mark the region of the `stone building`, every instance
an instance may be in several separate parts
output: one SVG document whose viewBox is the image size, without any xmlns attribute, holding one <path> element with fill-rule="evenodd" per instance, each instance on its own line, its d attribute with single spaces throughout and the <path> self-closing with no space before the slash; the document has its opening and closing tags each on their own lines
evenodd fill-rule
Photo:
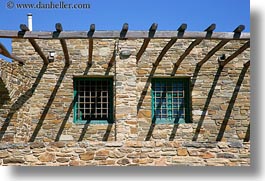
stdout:
<svg viewBox="0 0 265 181">
<path fill-rule="evenodd" d="M 250 166 L 250 33 L 243 33 L 244 26 L 239 26 L 232 32 L 214 32 L 215 24 L 200 32 L 186 32 L 186 24 L 182 24 L 177 31 L 157 31 L 157 24 L 153 24 L 148 31 L 128 31 L 128 24 L 124 24 L 121 31 L 97 31 L 92 23 L 88 32 L 74 32 L 62 31 L 62 24 L 56 24 L 56 30 L 52 32 L 41 32 L 31 31 L 23 24 L 20 31 L 12 31 L 0 30 L 0 38 L 12 38 L 12 53 L 9 53 L 1 43 L 0 53 L 13 59 L 13 63 L 0 60 L 0 165 L 37 165 L 60 166 L 104 165 L 127 166 L 131 165 L 142 166 L 164 166 L 177 165 L 200 166 Z"/>
</svg>

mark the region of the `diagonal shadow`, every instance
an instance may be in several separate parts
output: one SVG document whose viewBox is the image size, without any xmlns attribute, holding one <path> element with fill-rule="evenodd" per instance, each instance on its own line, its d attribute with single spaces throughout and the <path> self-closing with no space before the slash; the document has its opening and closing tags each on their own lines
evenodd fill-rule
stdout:
<svg viewBox="0 0 265 181">
<path fill-rule="evenodd" d="M 174 141 L 175 135 L 176 137 L 177 130 L 179 126 L 179 124 L 174 124 L 174 126 L 172 130 L 171 134 L 169 138 L 169 141 Z"/>
<path fill-rule="evenodd" d="M 241 72 L 238 79 L 237 83 L 234 89 L 234 91 L 231 98 L 229 102 L 228 109 L 227 107 L 226 113 L 223 120 L 222 124 L 217 137 L 216 140 L 217 141 L 221 141 L 223 137 L 225 130 L 231 114 L 236 100 L 238 94 L 242 83 L 244 79 L 246 73 L 249 66 L 244 66 L 244 67 Z"/>
<path fill-rule="evenodd" d="M 148 87 L 150 86 L 151 82 L 151 80 L 156 70 L 157 66 L 156 67 L 153 63 L 153 67 L 149 75 L 145 85 L 141 93 L 141 95 L 137 105 L 137 113 L 138 113 L 142 105 L 144 99 L 147 93 Z"/>
<path fill-rule="evenodd" d="M 191 89 L 190 87 L 191 91 L 191 93 L 195 85 L 199 72 L 201 68 L 202 67 L 197 64 L 195 70 L 193 74 L 191 85 Z"/>
<path fill-rule="evenodd" d="M 244 142 L 249 142 L 250 140 L 250 125 L 249 123 L 248 127 L 244 140 Z"/>
<path fill-rule="evenodd" d="M 16 112 L 32 97 L 44 74 L 47 69 L 47 65 L 43 64 L 43 65 L 35 81 L 30 89 L 26 91 L 23 95 L 20 96 L 17 100 L 11 107 L 6 119 L 5 119 L 4 123 L 1 128 L 0 133 L 0 141 L 2 140 L 5 133 L 9 125 L 11 120 Z"/>
<path fill-rule="evenodd" d="M 59 88 L 69 67 L 70 66 L 65 65 L 58 79 L 56 84 L 48 101 L 41 116 L 30 139 L 29 138 L 29 142 L 33 142 L 34 141 L 42 126 L 48 112 L 55 98 Z"/>
<path fill-rule="evenodd" d="M 156 125 L 152 123 L 150 126 L 149 130 L 145 139 L 145 141 L 150 141 L 150 139 L 153 133 L 155 126 Z M 154 119 L 155 119 L 155 118 L 154 117 Z"/>
<path fill-rule="evenodd" d="M 77 98 L 77 96 L 75 96 L 73 100 L 69 106 L 69 107 L 65 116 L 60 127 L 55 139 L 55 141 L 59 141 L 62 133 L 64 129 L 67 122 L 68 121 L 73 109 L 75 103 Z M 84 69 L 84 74 L 82 75 L 87 75 L 89 71 L 92 66 L 92 64 L 87 64 L 87 66 L 85 70 Z"/>
<path fill-rule="evenodd" d="M 206 114 L 207 111 L 213 95 L 214 93 L 214 91 L 220 76 L 223 69 L 223 68 L 224 67 L 220 66 L 219 67 L 214 78 L 210 91 L 209 90 L 208 96 L 205 103 L 201 116 L 199 121 L 194 135 L 192 140 L 195 141 L 197 141 L 199 133 L 200 133 L 200 130 L 203 124 Z"/>
</svg>

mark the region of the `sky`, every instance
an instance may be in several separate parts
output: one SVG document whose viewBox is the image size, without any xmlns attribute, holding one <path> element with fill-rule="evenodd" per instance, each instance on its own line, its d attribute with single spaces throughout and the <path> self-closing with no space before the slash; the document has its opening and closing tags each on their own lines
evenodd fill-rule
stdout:
<svg viewBox="0 0 265 181">
<path fill-rule="evenodd" d="M 250 32 L 250 0 L 129 0 L 75 0 L 25 0 L 0 0 L 0 30 L 19 30 L 19 24 L 27 24 L 27 13 L 33 13 L 33 31 L 54 31 L 56 23 L 60 22 L 65 31 L 78 30 L 88 30 L 91 23 L 96 24 L 96 30 L 120 30 L 124 23 L 129 23 L 129 30 L 148 30 L 152 23 L 158 23 L 158 30 L 176 30 L 182 23 L 186 23 L 188 26 L 186 31 L 202 31 L 211 24 L 216 23 L 216 32 L 232 32 L 237 26 L 241 24 L 245 25 L 245 32 Z M 62 2 L 65 4 L 89 4 L 91 8 L 75 9 L 67 9 L 21 8 L 17 8 L 18 4 L 24 4 L 29 3 L 39 7 L 51 2 L 54 4 Z M 6 46 L 10 52 L 11 49 L 11 40 L 0 38 L 0 42 Z"/>
</svg>

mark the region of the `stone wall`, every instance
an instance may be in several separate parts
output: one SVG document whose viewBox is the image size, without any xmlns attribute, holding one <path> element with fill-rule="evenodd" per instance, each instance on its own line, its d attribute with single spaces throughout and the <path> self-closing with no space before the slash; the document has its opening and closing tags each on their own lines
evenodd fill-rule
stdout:
<svg viewBox="0 0 265 181">
<path fill-rule="evenodd" d="M 41 142 L 29 143 L 3 144 L 0 145 L 0 165 L 4 165 L 47 166 L 84 166 L 88 165 L 97 166 L 171 166 L 175 165 L 192 166 L 250 166 L 250 155 L 249 151 L 250 147 L 250 143 L 234 142 L 206 142 L 158 141 L 145 141 L 147 142 L 137 141 L 111 142 L 91 142 L 62 142 L 40 143 Z"/>
<path fill-rule="evenodd" d="M 9 70 L 11 66 L 16 66 L 16 70 L 21 70 L 16 77 L 22 83 L 12 82 L 5 88 L 11 92 L 16 89 L 21 91 L 15 94 L 10 94 L 13 101 L 6 102 L 0 109 L 0 143 L 7 146 L 1 153 L 6 156 L 1 164 L 9 164 L 5 160 L 12 159 L 12 152 L 17 152 L 17 147 L 7 148 L 9 144 L 17 145 L 21 144 L 24 151 L 35 161 L 27 162 L 24 156 L 13 156 L 23 160 L 20 165 L 37 165 L 41 164 L 56 165 L 64 164 L 57 160 L 56 152 L 63 152 L 68 149 L 72 156 L 67 156 L 65 165 L 71 165 L 70 161 L 78 157 L 78 164 L 95 165 L 103 164 L 110 165 L 128 165 L 132 164 L 141 165 L 154 165 L 161 160 L 167 164 L 206 165 L 249 165 L 250 95 L 250 68 L 242 66 L 251 58 L 249 48 L 221 69 L 216 59 L 224 53 L 227 57 L 237 50 L 245 42 L 236 40 L 231 41 L 210 58 L 201 68 L 195 66 L 220 41 L 214 40 L 204 40 L 190 52 L 180 65 L 178 69 L 174 70 L 173 66 L 187 47 L 195 40 L 179 40 L 171 47 L 156 68 L 153 64 L 162 50 L 169 40 L 152 39 L 140 60 L 136 62 L 136 54 L 140 50 L 143 40 L 119 40 L 118 47 L 118 53 L 115 58 L 114 66 L 107 65 L 112 58 L 116 40 L 94 40 L 92 65 L 87 64 L 88 58 L 89 41 L 84 39 L 73 39 L 66 40 L 70 58 L 72 63 L 68 68 L 64 63 L 64 54 L 59 40 L 36 40 L 46 56 L 51 49 L 56 52 L 55 61 L 45 66 L 42 60 L 28 41 L 21 39 L 14 39 L 12 43 L 13 53 L 27 62 L 21 67 L 15 64 L 4 63 L 8 68 L 1 67 L 1 72 Z M 91 75 L 104 76 L 108 75 L 113 76 L 116 87 L 115 102 L 115 124 L 77 124 L 73 122 L 73 76 L 90 76 Z M 155 76 L 169 77 L 173 74 L 177 77 L 191 77 L 192 123 L 171 125 L 161 124 L 151 125 L 151 79 Z M 94 156 L 99 149 L 105 150 L 109 153 L 118 149 L 108 145 L 120 143 L 119 149 L 127 149 L 135 154 L 147 151 L 147 155 L 143 159 L 143 163 L 134 163 L 127 153 L 122 157 L 125 161 L 117 157 L 106 156 L 112 161 L 101 160 L 93 157 L 93 161 L 87 161 L 81 160 L 81 153 L 88 152 L 91 146 Z M 40 154 L 34 152 L 35 148 L 30 148 L 31 142 L 44 145 L 40 152 L 54 152 L 54 159 L 48 163 L 40 160 Z M 133 54 L 127 59 L 119 58 L 119 52 L 123 50 L 130 50 Z M 202 152 L 209 153 L 212 160 L 211 164 L 202 156 Z M 230 149 L 229 144 L 237 142 L 245 146 Z M 62 143 L 64 143 L 62 148 L 55 149 L 50 144 Z M 225 158 L 223 163 L 218 161 L 222 153 L 229 158 Z M 79 153 L 74 151 L 89 143 L 93 143 L 87 146 Z M 139 148 L 128 145 L 131 141 L 141 145 Z M 152 158 L 148 154 L 154 154 L 159 150 L 160 155 Z M 203 144 L 214 143 L 215 147 L 209 148 Z M 194 146 L 189 147 L 186 143 L 199 144 L 199 147 Z M 167 146 L 175 143 L 179 143 L 178 147 Z M 163 153 L 171 152 L 172 155 L 163 155 Z M 244 159 L 239 155 L 246 153 Z M 68 143 L 74 145 L 68 148 Z M 149 149 L 148 144 L 154 146 Z M 184 155 L 178 155 L 181 151 Z M 226 145 L 223 149 L 221 145 Z"/>
</svg>

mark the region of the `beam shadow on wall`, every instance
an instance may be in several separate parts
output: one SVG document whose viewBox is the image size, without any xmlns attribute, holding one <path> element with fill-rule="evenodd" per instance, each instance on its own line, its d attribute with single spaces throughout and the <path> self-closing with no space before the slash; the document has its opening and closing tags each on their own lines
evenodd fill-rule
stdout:
<svg viewBox="0 0 265 181">
<path fill-rule="evenodd" d="M 28 90 L 22 95 L 18 98 L 16 102 L 12 105 L 8 114 L 0 130 L 0 141 L 2 140 L 7 129 L 9 125 L 11 120 L 16 112 L 32 97 L 44 74 L 47 69 L 47 65 L 43 64 L 43 65 L 39 73 L 38 74 L 36 79 L 31 88 Z"/>
<path fill-rule="evenodd" d="M 147 93 L 147 91 L 151 83 L 151 80 L 156 70 L 157 66 L 153 65 L 153 67 L 149 75 L 145 85 L 141 93 L 141 95 L 137 105 L 137 113 L 138 113 L 142 105 L 144 99 Z"/>
<path fill-rule="evenodd" d="M 202 112 L 200 119 L 197 125 L 197 129 L 196 127 L 195 133 L 192 139 L 192 141 L 197 141 L 199 133 L 200 133 L 200 130 L 203 124 L 207 111 L 213 95 L 214 93 L 214 91 L 220 76 L 223 69 L 222 65 L 221 67 L 220 65 L 216 73 L 211 87 L 203 109 Z M 196 73 L 196 70 L 195 71 Z"/>
<path fill-rule="evenodd" d="M 35 128 L 33 133 L 29 140 L 29 142 L 34 142 L 36 137 L 40 130 L 42 126 L 48 112 L 55 98 L 59 88 L 69 67 L 70 66 L 65 65 L 57 81 L 55 86 L 49 99 L 45 107 L 44 106 L 44 110 L 38 122 L 36 127 Z"/>
<path fill-rule="evenodd" d="M 74 103 L 76 102 L 77 96 L 75 96 L 73 100 L 69 106 L 69 107 L 63 120 L 56 136 L 55 141 L 59 141 L 64 129 L 67 122 L 68 121 L 73 109 Z M 87 64 L 87 66 L 85 70 L 84 69 L 84 74 L 82 75 L 87 75 L 92 65 L 93 64 Z"/>
<path fill-rule="evenodd" d="M 244 66 L 239 76 L 237 83 L 235 87 L 227 109 L 221 126 L 217 137 L 216 140 L 217 141 L 221 141 L 224 135 L 225 130 L 227 125 L 233 109 L 238 94 L 242 83 L 244 79 L 244 78 L 249 66 Z M 251 132 L 249 130 L 249 128 L 247 132 Z"/>
<path fill-rule="evenodd" d="M 179 124 L 174 124 L 174 126 L 172 130 L 171 134 L 169 138 L 169 141 L 174 141 L 177 131 L 177 130 L 179 126 Z"/>
<path fill-rule="evenodd" d="M 250 125 L 249 123 L 247 130 L 244 140 L 244 142 L 249 142 L 250 140 Z"/>
</svg>

